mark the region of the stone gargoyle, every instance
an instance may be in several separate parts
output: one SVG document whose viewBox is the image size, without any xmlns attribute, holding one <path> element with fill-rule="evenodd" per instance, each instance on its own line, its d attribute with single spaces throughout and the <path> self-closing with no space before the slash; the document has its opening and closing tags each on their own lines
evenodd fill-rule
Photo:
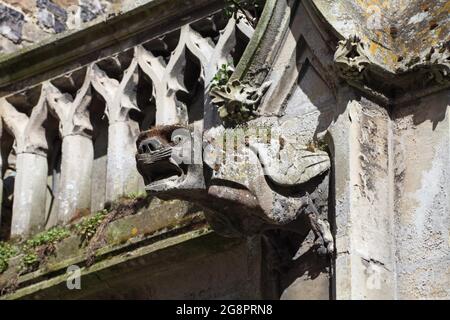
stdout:
<svg viewBox="0 0 450 320">
<path fill-rule="evenodd" d="M 238 48 L 238 40 L 231 38 L 226 41 L 219 41 L 211 59 L 203 59 L 204 69 L 199 85 L 204 89 L 194 102 L 187 103 L 182 110 L 188 110 L 187 114 L 180 111 L 180 119 L 158 117 L 155 121 L 156 126 L 140 134 L 137 140 L 137 167 L 145 182 L 147 193 L 163 199 L 178 199 L 193 202 L 202 208 L 209 223 L 216 232 L 225 236 L 249 236 L 257 234 L 292 233 L 304 239 L 313 231 L 315 236 L 315 247 L 321 253 L 334 253 L 334 244 L 328 221 L 328 197 L 331 160 L 326 151 L 311 144 L 310 132 L 300 137 L 303 127 L 300 118 L 290 119 L 295 123 L 287 125 L 288 120 L 279 113 L 266 112 L 262 106 L 267 100 L 264 96 L 273 94 L 272 87 L 276 78 L 271 77 L 271 62 L 275 56 L 274 37 L 254 35 L 269 35 L 280 28 L 280 20 L 270 20 L 277 5 L 284 6 L 282 1 L 267 1 L 260 18 L 271 23 L 258 23 L 255 31 L 238 62 L 234 61 Z M 170 111 L 169 106 L 162 103 L 155 108 L 162 113 Z M 233 37 L 237 33 L 233 31 L 222 35 Z M 181 81 L 174 88 L 184 87 Z M 189 118 L 189 109 L 194 116 Z"/>
<path fill-rule="evenodd" d="M 333 253 L 334 245 L 328 222 L 322 216 L 314 203 L 321 193 L 327 198 L 328 190 L 328 173 L 330 169 L 330 159 L 328 153 L 318 148 L 298 144 L 295 135 L 284 132 L 282 124 L 264 127 L 256 120 L 241 127 L 227 128 L 220 126 L 200 132 L 192 128 L 177 125 L 159 126 L 141 133 L 137 141 L 138 152 L 136 157 L 138 170 L 144 178 L 147 192 L 163 199 L 179 199 L 193 202 L 203 208 L 207 219 L 214 230 L 225 236 L 245 236 L 257 234 L 272 229 L 281 229 L 296 232 L 300 231 L 305 232 L 305 227 L 314 232 L 319 253 Z"/>
</svg>

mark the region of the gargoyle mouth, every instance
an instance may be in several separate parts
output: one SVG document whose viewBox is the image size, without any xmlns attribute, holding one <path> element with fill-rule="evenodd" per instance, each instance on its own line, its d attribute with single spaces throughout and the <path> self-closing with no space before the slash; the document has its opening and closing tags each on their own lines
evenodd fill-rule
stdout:
<svg viewBox="0 0 450 320">
<path fill-rule="evenodd" d="M 154 136 L 146 139 L 138 139 L 138 152 L 136 156 L 138 170 L 144 178 L 147 191 L 163 191 L 174 187 L 183 181 L 186 175 L 185 168 L 181 165 L 177 164 L 172 157 L 172 144 L 166 143 L 159 137 Z"/>
</svg>

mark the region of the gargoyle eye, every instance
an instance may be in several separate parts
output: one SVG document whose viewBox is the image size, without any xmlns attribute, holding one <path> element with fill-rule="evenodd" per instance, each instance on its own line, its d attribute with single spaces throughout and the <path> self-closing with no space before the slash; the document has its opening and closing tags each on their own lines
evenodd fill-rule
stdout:
<svg viewBox="0 0 450 320">
<path fill-rule="evenodd" d="M 182 142 L 182 137 L 180 136 L 174 136 L 176 137 L 172 137 L 174 138 L 172 139 L 174 143 L 178 144 L 178 143 Z"/>
<path fill-rule="evenodd" d="M 161 144 L 158 140 L 154 139 L 150 139 L 144 141 L 140 144 L 139 151 L 143 153 L 156 151 L 157 150 L 161 149 L 162 145 Z"/>
<path fill-rule="evenodd" d="M 231 93 L 231 88 L 227 87 L 226 90 L 227 93 Z"/>
</svg>

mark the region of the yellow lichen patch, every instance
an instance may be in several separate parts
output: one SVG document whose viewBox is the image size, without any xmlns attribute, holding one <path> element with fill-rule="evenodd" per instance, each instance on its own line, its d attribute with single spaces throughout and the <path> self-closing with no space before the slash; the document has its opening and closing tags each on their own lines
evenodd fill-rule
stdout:
<svg viewBox="0 0 450 320">
<path fill-rule="evenodd" d="M 380 41 L 383 37 L 383 32 L 381 30 L 377 30 L 376 32 L 375 30 L 375 33 L 377 37 L 377 39 L 380 39 Z"/>
<path fill-rule="evenodd" d="M 133 237 L 137 235 L 138 234 L 138 230 L 135 226 L 133 229 L 132 227 L 131 234 Z"/>
<path fill-rule="evenodd" d="M 379 45 L 374 42 L 371 42 L 369 50 L 372 55 L 373 55 L 378 51 L 379 47 Z"/>
<path fill-rule="evenodd" d="M 442 13 L 445 13 L 450 14 L 450 1 L 447 1 L 444 6 L 437 10 L 436 12 L 438 15 Z"/>
</svg>

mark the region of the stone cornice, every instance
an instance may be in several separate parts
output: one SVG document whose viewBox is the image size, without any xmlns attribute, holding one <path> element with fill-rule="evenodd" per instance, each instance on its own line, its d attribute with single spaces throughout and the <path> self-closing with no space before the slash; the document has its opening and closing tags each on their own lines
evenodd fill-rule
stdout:
<svg viewBox="0 0 450 320">
<path fill-rule="evenodd" d="M 195 21 L 216 11 L 224 6 L 224 2 L 220 0 L 156 0 L 147 3 L 122 15 L 116 16 L 77 32 L 69 32 L 58 35 L 50 39 L 46 42 L 13 54 L 6 55 L 0 58 L 0 96 L 4 96 L 49 79 L 130 47 L 138 43 L 157 37 L 162 34 L 176 29 L 187 23 Z"/>
</svg>

